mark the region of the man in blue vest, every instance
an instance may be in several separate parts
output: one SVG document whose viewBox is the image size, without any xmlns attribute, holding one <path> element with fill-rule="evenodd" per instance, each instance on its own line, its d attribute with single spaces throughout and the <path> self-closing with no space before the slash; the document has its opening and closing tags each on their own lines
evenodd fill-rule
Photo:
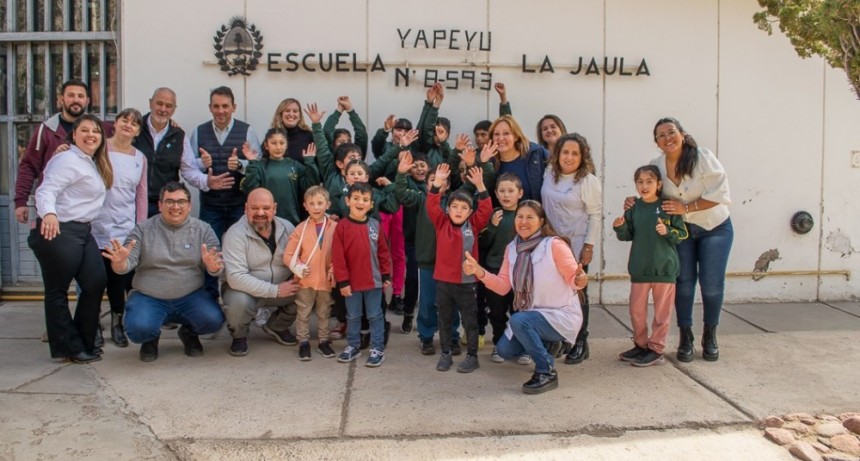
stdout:
<svg viewBox="0 0 860 461">
<path fill-rule="evenodd" d="M 239 188 L 243 175 L 240 160 L 245 160 L 242 147 L 247 143 L 251 151 L 260 152 L 260 142 L 252 127 L 248 124 L 233 117 L 236 107 L 233 92 L 229 87 L 223 86 L 211 90 L 209 109 L 213 119 L 200 125 L 192 132 L 190 141 L 192 150 L 200 153 L 199 160 L 205 170 L 211 170 L 213 175 L 221 175 L 228 172 L 234 181 L 230 189 L 201 191 L 199 217 L 211 226 L 219 240 L 223 242 L 223 234 L 244 215 L 245 195 Z M 219 299 L 217 279 L 207 275 L 206 284 L 207 292 Z"/>
</svg>

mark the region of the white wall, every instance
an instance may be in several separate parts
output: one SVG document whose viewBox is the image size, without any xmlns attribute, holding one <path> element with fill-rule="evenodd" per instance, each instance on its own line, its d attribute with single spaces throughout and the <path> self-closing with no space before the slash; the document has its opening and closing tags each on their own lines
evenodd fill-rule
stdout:
<svg viewBox="0 0 860 461">
<path fill-rule="evenodd" d="M 472 69 L 467 62 L 490 62 L 494 81 L 506 82 L 515 115 L 532 138 L 537 120 L 546 112 L 561 116 L 568 128 L 588 137 L 604 188 L 604 228 L 591 271 L 613 276 L 625 274 L 628 245 L 616 240 L 610 226 L 625 196 L 634 194 L 632 171 L 658 154 L 651 135 L 654 121 L 665 115 L 677 117 L 700 144 L 715 151 L 728 171 L 734 202 L 731 209 L 736 236 L 728 271 L 750 272 L 763 252 L 777 248 L 781 258 L 769 264 L 772 271 L 860 271 L 859 239 L 857 199 L 859 169 L 849 167 L 850 151 L 860 149 L 860 107 L 841 71 L 830 70 L 819 58 L 800 60 L 783 35 L 769 36 L 756 28 L 751 18 L 758 5 L 752 0 L 681 2 L 669 0 L 547 0 L 437 1 L 433 3 L 389 0 L 300 2 L 292 0 L 154 0 L 122 3 L 122 72 L 124 105 L 145 109 L 150 92 L 157 86 L 171 86 L 179 95 L 178 121 L 188 129 L 208 119 L 208 90 L 229 84 L 237 95 L 238 117 L 250 122 L 260 134 L 268 127 L 275 107 L 284 97 L 296 97 L 304 103 L 317 101 L 330 114 L 338 95 L 349 94 L 372 135 L 390 112 L 417 121 L 424 95 L 421 63 L 433 63 L 438 69 Z M 265 59 L 251 77 L 229 77 L 214 65 L 212 36 L 233 15 L 244 15 L 264 34 L 264 52 L 356 52 L 362 61 L 381 54 L 387 73 L 266 72 Z M 726 301 L 837 299 L 855 298 L 860 278 L 835 275 L 771 276 L 755 282 L 750 277 L 729 277 Z M 397 29 L 457 29 L 492 33 L 492 51 L 401 49 Z M 496 92 L 462 89 L 448 91 L 440 113 L 453 121 L 452 134 L 471 131 L 474 122 L 497 115 Z M 646 58 L 651 77 L 571 75 L 567 72 L 579 57 L 625 57 L 627 67 Z M 626 303 L 628 282 L 611 278 L 602 284 L 594 283 L 590 293 L 605 303 Z M 812 232 L 801 237 L 791 232 L 788 218 L 799 209 L 811 212 L 817 223 Z M 408 61 L 417 72 L 410 87 L 394 86 L 394 66 Z M 522 73 L 520 67 L 522 53 L 528 54 L 530 67 L 539 65 L 544 55 L 550 55 L 556 73 Z"/>
</svg>

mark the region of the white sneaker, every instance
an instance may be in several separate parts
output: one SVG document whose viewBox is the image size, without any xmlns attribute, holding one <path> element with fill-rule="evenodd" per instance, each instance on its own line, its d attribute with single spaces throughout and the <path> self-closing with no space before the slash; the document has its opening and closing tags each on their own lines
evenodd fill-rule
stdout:
<svg viewBox="0 0 860 461">
<path fill-rule="evenodd" d="M 266 308 L 260 308 L 257 310 L 256 317 L 254 323 L 256 326 L 261 328 L 265 326 L 271 316 L 271 310 Z"/>
<path fill-rule="evenodd" d="M 530 365 L 534 362 L 533 361 L 529 355 L 522 355 L 517 359 L 517 363 L 521 364 L 522 365 Z"/>
<path fill-rule="evenodd" d="M 495 362 L 496 363 L 503 363 L 504 359 L 499 355 L 496 348 L 494 346 L 491 356 L 491 361 Z"/>
</svg>

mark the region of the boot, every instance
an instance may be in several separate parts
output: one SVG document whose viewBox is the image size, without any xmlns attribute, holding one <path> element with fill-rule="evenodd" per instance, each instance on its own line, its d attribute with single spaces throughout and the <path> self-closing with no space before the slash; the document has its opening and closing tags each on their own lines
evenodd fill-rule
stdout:
<svg viewBox="0 0 860 461">
<path fill-rule="evenodd" d="M 111 312 L 111 333 L 112 339 L 116 346 L 126 348 L 129 344 L 128 340 L 125 334 L 123 323 L 123 313 L 115 313 Z"/>
<path fill-rule="evenodd" d="M 677 351 L 677 359 L 681 362 L 690 362 L 693 360 L 694 348 L 693 344 L 694 342 L 694 336 L 691 327 L 680 327 L 680 336 L 679 345 Z"/>
<path fill-rule="evenodd" d="M 93 346 L 95 347 L 93 348 L 102 348 L 104 345 L 104 339 L 101 324 L 99 324 L 97 328 Z"/>
<path fill-rule="evenodd" d="M 703 332 L 702 343 L 703 351 L 702 355 L 704 360 L 713 362 L 719 360 L 719 352 L 716 334 L 716 326 L 711 326 L 705 325 Z"/>
<path fill-rule="evenodd" d="M 389 321 L 385 321 L 384 326 L 384 345 L 387 346 L 390 336 L 391 324 Z"/>
<path fill-rule="evenodd" d="M 575 342 L 573 347 L 564 360 L 565 364 L 578 364 L 589 358 L 589 349 L 588 345 L 587 340 L 583 339 L 584 340 L 578 340 Z"/>
</svg>

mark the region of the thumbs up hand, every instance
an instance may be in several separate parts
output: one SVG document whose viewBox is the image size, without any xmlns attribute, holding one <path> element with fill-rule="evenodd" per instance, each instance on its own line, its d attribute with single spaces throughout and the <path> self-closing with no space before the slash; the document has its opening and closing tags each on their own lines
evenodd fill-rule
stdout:
<svg viewBox="0 0 860 461">
<path fill-rule="evenodd" d="M 465 258 L 463 264 L 463 270 L 464 274 L 469 275 L 477 275 L 480 271 L 480 276 L 477 278 L 481 278 L 486 272 L 471 255 L 468 251 L 465 254 Z"/>
<path fill-rule="evenodd" d="M 228 159 L 227 166 L 229 171 L 236 171 L 239 167 L 239 159 L 237 154 L 237 150 L 238 149 L 234 148 L 231 155 Z"/>
<path fill-rule="evenodd" d="M 210 154 L 204 149 L 203 148 L 199 148 L 200 156 L 200 158 L 203 164 L 203 167 L 207 169 L 212 167 L 212 158 Z"/>
</svg>

